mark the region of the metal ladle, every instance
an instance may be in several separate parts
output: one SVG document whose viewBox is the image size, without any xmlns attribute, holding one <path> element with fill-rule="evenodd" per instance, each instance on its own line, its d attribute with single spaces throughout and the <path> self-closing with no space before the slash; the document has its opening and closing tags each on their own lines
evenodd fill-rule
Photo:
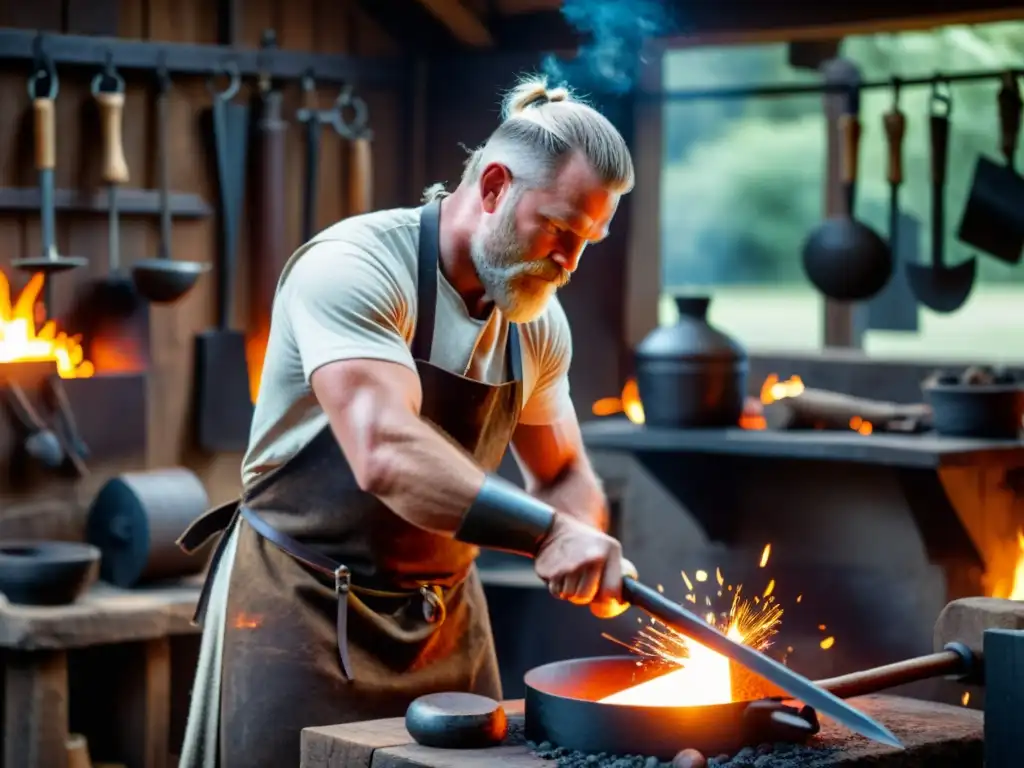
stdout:
<svg viewBox="0 0 1024 768">
<path fill-rule="evenodd" d="M 169 158 L 168 123 L 170 80 L 166 67 L 161 65 L 157 72 L 158 160 L 161 234 L 157 258 L 136 262 L 132 268 L 132 278 L 139 294 L 152 303 L 168 304 L 178 301 L 192 289 L 199 277 L 210 269 L 209 264 L 200 262 L 172 260 L 170 253 L 172 234 L 171 214 L 169 200 Z"/>
<path fill-rule="evenodd" d="M 59 255 L 56 246 L 54 188 L 55 182 L 54 178 L 56 157 L 55 140 L 55 100 L 60 87 L 56 70 L 49 64 L 40 67 L 29 80 L 28 91 L 33 103 L 36 165 L 39 177 L 42 245 L 42 256 L 14 260 L 12 264 L 16 269 L 45 275 L 44 302 L 48 312 L 53 312 L 51 275 L 84 266 L 88 263 L 85 258 Z M 44 90 L 40 83 L 48 85 Z"/>
</svg>

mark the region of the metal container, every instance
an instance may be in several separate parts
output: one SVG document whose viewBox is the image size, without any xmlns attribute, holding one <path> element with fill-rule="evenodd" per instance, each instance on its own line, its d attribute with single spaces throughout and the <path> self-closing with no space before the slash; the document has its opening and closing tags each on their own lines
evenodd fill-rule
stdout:
<svg viewBox="0 0 1024 768">
<path fill-rule="evenodd" d="M 923 386 L 926 401 L 932 408 L 934 430 L 941 435 L 956 437 L 1016 440 L 1020 437 L 1024 415 L 1024 385 L 1014 384 L 935 384 Z"/>
<path fill-rule="evenodd" d="M 66 605 L 74 602 L 96 579 L 96 564 L 100 558 L 100 551 L 92 545 L 72 542 L 19 540 L 3 542 L 0 546 L 0 591 L 12 603 L 30 605 Z"/>
<path fill-rule="evenodd" d="M 709 324 L 706 319 L 711 297 L 704 296 L 680 297 L 674 299 L 680 318 L 675 325 L 658 328 L 646 337 L 635 350 L 637 382 L 647 425 L 653 427 L 682 428 L 735 426 L 739 423 L 745 397 L 748 363 L 745 350 L 727 335 Z"/>
</svg>

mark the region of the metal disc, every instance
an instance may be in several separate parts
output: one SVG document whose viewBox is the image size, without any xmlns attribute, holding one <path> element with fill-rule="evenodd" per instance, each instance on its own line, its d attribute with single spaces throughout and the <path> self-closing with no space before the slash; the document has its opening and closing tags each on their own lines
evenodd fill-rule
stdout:
<svg viewBox="0 0 1024 768">
<path fill-rule="evenodd" d="M 18 259 L 12 261 L 12 266 L 20 270 L 49 273 L 56 273 L 78 268 L 85 266 L 89 263 L 88 259 L 81 257 L 71 257 L 64 256 L 55 258 L 41 257 Z"/>
</svg>

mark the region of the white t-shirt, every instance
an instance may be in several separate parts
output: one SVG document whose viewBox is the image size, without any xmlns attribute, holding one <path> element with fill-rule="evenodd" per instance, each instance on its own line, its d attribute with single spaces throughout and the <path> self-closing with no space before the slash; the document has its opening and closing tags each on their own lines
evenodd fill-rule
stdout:
<svg viewBox="0 0 1024 768">
<path fill-rule="evenodd" d="M 308 383 L 313 372 L 323 365 L 346 359 L 372 359 L 394 362 L 416 370 L 410 347 L 416 325 L 417 268 L 420 208 L 387 210 L 346 219 L 322 232 L 295 253 L 283 269 L 272 311 L 272 322 L 248 448 L 242 464 L 242 483 L 248 487 L 255 479 L 293 457 L 328 423 Z M 507 324 L 497 308 L 485 319 L 471 318 L 462 299 L 439 271 L 434 335 L 430 363 L 446 370 L 494 385 L 508 380 L 506 361 Z M 568 379 L 572 348 L 568 321 L 557 299 L 553 297 L 541 317 L 520 326 L 524 395 L 520 424 L 547 425 L 572 412 Z"/>
</svg>

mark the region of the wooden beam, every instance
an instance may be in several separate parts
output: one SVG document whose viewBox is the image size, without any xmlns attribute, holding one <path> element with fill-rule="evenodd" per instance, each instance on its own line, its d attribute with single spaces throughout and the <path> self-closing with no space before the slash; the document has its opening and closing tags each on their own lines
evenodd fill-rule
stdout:
<svg viewBox="0 0 1024 768">
<path fill-rule="evenodd" d="M 422 5 L 444 24 L 458 41 L 466 45 L 478 48 L 486 48 L 493 47 L 494 40 L 489 29 L 475 12 L 467 7 L 459 0 L 418 0 Z"/>
</svg>

